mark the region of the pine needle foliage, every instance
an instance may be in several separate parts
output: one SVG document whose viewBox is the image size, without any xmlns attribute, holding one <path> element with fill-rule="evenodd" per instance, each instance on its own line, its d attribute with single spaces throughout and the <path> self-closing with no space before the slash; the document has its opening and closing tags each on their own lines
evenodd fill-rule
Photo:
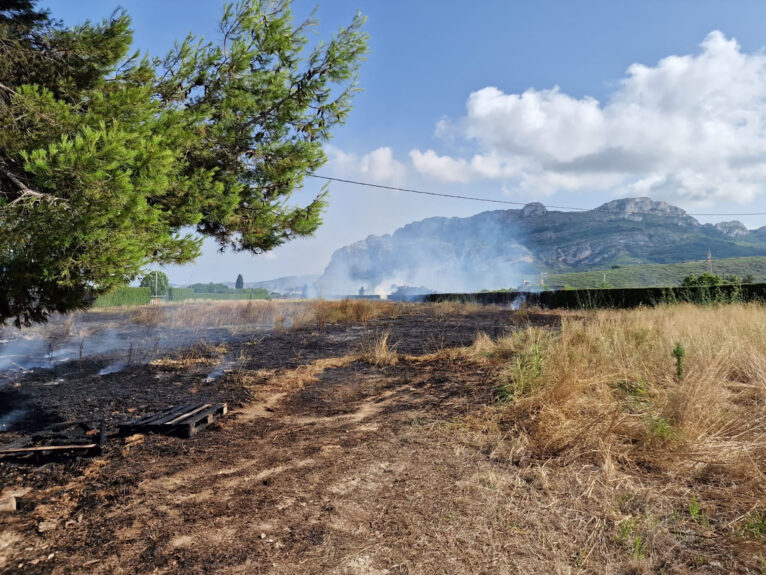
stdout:
<svg viewBox="0 0 766 575">
<path fill-rule="evenodd" d="M 128 13 L 120 10 L 104 21 L 67 28 L 29 0 L 12 0 L 0 5 L 0 190 L 0 324 L 12 319 L 18 325 L 44 321 L 49 314 L 88 306 L 96 296 L 136 278 L 148 265 L 190 262 L 199 254 L 202 236 L 214 237 L 220 248 L 262 253 L 294 238 L 312 234 L 320 224 L 326 189 L 305 206 L 290 205 L 290 196 L 326 159 L 321 146 L 348 116 L 359 64 L 367 48 L 362 16 L 358 14 L 327 42 L 309 41 L 317 20 L 294 24 L 288 0 L 244 0 L 225 6 L 216 42 L 189 35 L 162 58 L 129 51 L 133 39 Z"/>
</svg>

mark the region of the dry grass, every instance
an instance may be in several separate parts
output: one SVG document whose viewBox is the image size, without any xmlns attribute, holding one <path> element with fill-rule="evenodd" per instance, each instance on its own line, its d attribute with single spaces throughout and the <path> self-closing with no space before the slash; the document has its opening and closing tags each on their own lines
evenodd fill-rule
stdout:
<svg viewBox="0 0 766 575">
<path fill-rule="evenodd" d="M 374 319 L 383 317 L 394 318 L 400 314 L 403 306 L 394 302 L 367 300 L 347 300 L 329 301 L 322 300 L 311 302 L 311 307 L 317 327 L 321 330 L 328 324 L 365 324 Z"/>
<path fill-rule="evenodd" d="M 301 388 L 309 384 L 317 382 L 320 375 L 326 371 L 345 367 L 357 360 L 357 355 L 348 355 L 341 357 L 335 357 L 318 359 L 293 369 L 268 369 L 249 372 L 245 383 L 249 385 L 261 386 L 265 385 L 274 386 L 281 389 Z"/>
<path fill-rule="evenodd" d="M 494 306 L 483 306 L 473 302 L 440 301 L 440 302 L 425 304 L 430 313 L 436 317 L 441 317 L 451 315 L 468 315 L 482 309 L 486 309 Z"/>
<path fill-rule="evenodd" d="M 209 302 L 193 302 L 161 306 L 142 306 L 131 311 L 131 321 L 140 325 L 161 326 L 175 328 L 181 327 L 190 328 L 230 327 L 260 325 L 265 327 L 279 329 L 289 327 L 299 327 L 310 322 L 312 315 L 309 304 L 301 302 L 239 301 L 213 301 Z"/>
<path fill-rule="evenodd" d="M 127 310 L 131 321 L 136 324 L 155 327 L 186 328 L 236 327 L 257 325 L 275 329 L 290 329 L 313 326 L 323 329 L 327 325 L 365 324 L 377 319 L 392 319 L 411 312 L 416 306 L 420 312 L 424 309 L 435 318 L 450 315 L 469 315 L 480 308 L 476 303 L 445 302 L 430 304 L 416 304 L 400 303 L 382 300 L 346 300 L 331 301 L 325 300 L 303 301 L 231 301 L 185 302 L 178 304 L 139 306 Z M 65 319 L 77 316 L 74 314 L 52 322 L 58 329 L 71 328 L 71 318 L 65 326 Z M 115 309 L 102 308 L 85 312 L 91 314 L 113 314 Z M 122 312 L 127 308 L 115 308 Z"/>
<path fill-rule="evenodd" d="M 376 367 L 380 367 L 396 365 L 399 360 L 399 355 L 396 349 L 396 344 L 391 344 L 390 339 L 391 331 L 387 330 L 370 341 L 362 343 L 359 359 Z"/>
<path fill-rule="evenodd" d="M 503 405 L 495 414 L 503 426 L 522 436 L 533 456 L 568 461 L 589 461 L 603 467 L 625 470 L 652 469 L 684 481 L 701 481 L 727 490 L 727 497 L 742 497 L 742 505 L 762 506 L 766 479 L 766 308 L 756 305 L 733 305 L 718 307 L 679 306 L 625 311 L 597 311 L 584 316 L 566 315 L 559 333 L 529 328 L 495 341 L 482 334 L 463 354 L 473 360 L 493 364 L 497 375 L 497 398 Z M 678 342 L 685 351 L 684 373 L 680 380 L 676 377 L 676 360 L 671 353 Z"/>
<path fill-rule="evenodd" d="M 291 329 L 315 325 L 321 329 L 328 324 L 347 324 L 356 323 L 365 324 L 374 319 L 384 317 L 396 317 L 400 312 L 401 306 L 392 302 L 359 300 L 319 301 L 303 302 L 259 301 L 230 301 L 186 302 L 178 304 L 143 306 L 130 310 L 130 320 L 136 324 L 152 326 L 197 328 L 251 326 L 256 325 L 276 329 Z M 88 313 L 104 313 L 101 309 Z"/>
</svg>

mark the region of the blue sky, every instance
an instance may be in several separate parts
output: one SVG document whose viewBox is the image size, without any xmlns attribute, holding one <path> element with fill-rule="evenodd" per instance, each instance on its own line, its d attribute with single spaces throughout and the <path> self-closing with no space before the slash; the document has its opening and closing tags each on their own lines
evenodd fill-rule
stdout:
<svg viewBox="0 0 766 575">
<path fill-rule="evenodd" d="M 362 1 L 334 0 L 330 2 L 294 1 L 295 19 L 304 18 L 316 6 L 323 37 L 349 21 L 357 9 L 366 15 L 371 50 L 361 69 L 359 94 L 348 124 L 337 130 L 323 174 L 427 190 L 511 200 L 591 207 L 617 197 L 645 195 L 671 202 L 693 212 L 766 212 L 766 138 L 766 4 L 762 2 L 574 1 Z M 433 198 L 333 184 L 325 224 L 313 238 L 295 241 L 266 255 L 219 254 L 210 245 L 195 264 L 165 269 L 173 283 L 232 280 L 241 272 L 248 282 L 302 273 L 320 273 L 336 248 L 372 234 L 387 233 L 408 222 L 430 216 L 466 216 L 495 207 L 490 204 Z M 190 31 L 214 38 L 222 4 L 216 0 L 48 0 L 41 3 L 69 24 L 106 17 L 119 5 L 133 17 L 136 47 L 159 55 Z M 766 226 L 766 216 L 738 217 L 749 227 Z M 314 181 L 294 197 L 299 204 L 319 189 Z M 701 221 L 718 221 L 733 218 L 711 217 Z"/>
</svg>

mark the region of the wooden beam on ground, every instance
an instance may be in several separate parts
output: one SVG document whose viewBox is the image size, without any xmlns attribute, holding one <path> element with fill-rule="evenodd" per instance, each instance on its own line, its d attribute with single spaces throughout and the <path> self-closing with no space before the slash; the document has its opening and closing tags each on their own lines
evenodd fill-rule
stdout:
<svg viewBox="0 0 766 575">
<path fill-rule="evenodd" d="M 28 453 L 34 453 L 52 451 L 88 450 L 98 447 L 98 444 L 93 443 L 91 444 L 54 445 L 46 446 L 39 446 L 16 448 L 12 448 L 0 449 L 0 456 L 4 455 Z"/>
</svg>

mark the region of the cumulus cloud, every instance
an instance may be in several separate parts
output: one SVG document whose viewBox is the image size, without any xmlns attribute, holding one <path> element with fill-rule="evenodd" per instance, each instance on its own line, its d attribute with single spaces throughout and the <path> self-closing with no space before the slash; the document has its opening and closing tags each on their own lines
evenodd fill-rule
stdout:
<svg viewBox="0 0 766 575">
<path fill-rule="evenodd" d="M 569 96 L 557 87 L 545 90 L 530 89 L 521 94 L 507 94 L 492 86 L 469 94 L 465 116 L 455 121 L 441 120 L 436 131 L 441 135 L 449 125 L 452 138 L 457 132 L 461 141 L 475 149 L 471 157 L 455 157 L 430 150 L 412 150 L 410 156 L 415 170 L 438 181 L 459 182 L 500 179 L 517 189 L 545 193 L 572 190 L 610 190 L 652 195 L 680 201 L 704 203 L 726 198 L 745 203 L 761 193 L 766 176 L 766 57 L 765 53 L 744 54 L 736 41 L 715 30 L 704 39 L 697 54 L 665 57 L 652 67 L 634 63 L 607 102 Z"/>
<path fill-rule="evenodd" d="M 472 175 L 472 171 L 470 165 L 464 159 L 456 159 L 446 156 L 440 156 L 432 150 L 427 150 L 425 153 L 418 150 L 411 150 L 410 157 L 415 167 L 419 172 L 433 175 L 440 179 L 453 182 L 468 182 Z"/>
<path fill-rule="evenodd" d="M 406 168 L 404 164 L 395 159 L 390 147 L 382 147 L 362 155 L 345 152 L 333 146 L 328 146 L 326 150 L 333 173 L 340 177 L 356 178 L 362 178 L 373 183 L 399 185 L 403 182 L 406 175 Z"/>
</svg>

